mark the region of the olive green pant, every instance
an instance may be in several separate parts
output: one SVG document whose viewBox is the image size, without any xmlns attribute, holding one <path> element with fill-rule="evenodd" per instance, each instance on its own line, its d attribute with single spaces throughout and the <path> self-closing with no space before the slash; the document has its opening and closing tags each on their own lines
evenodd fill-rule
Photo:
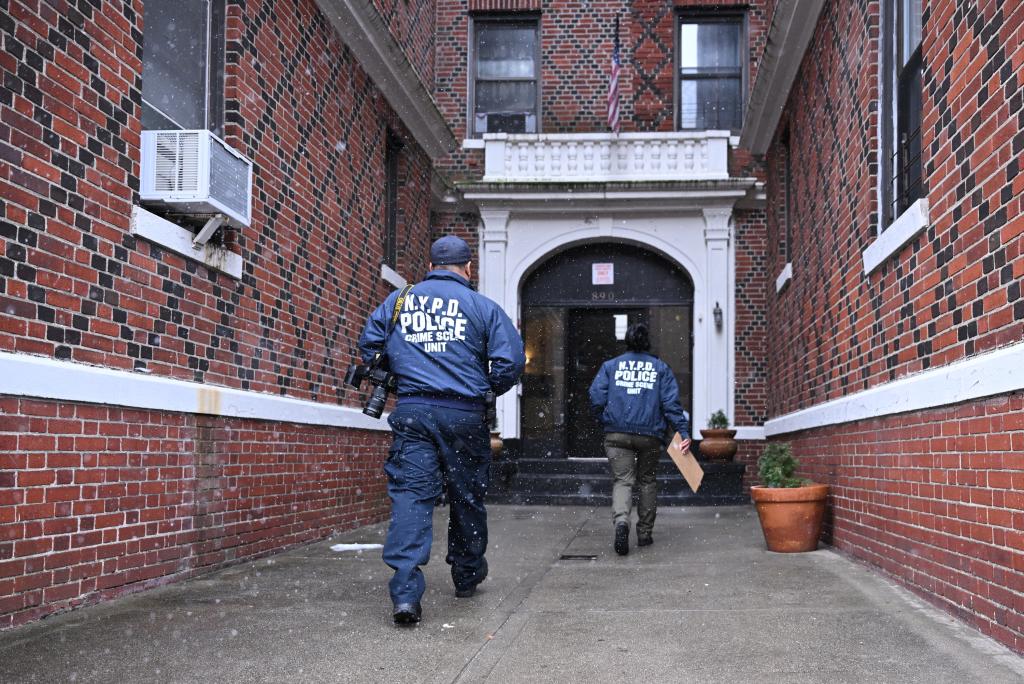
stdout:
<svg viewBox="0 0 1024 684">
<path fill-rule="evenodd" d="M 638 511 L 637 533 L 642 536 L 651 534 L 656 517 L 657 497 L 656 469 L 663 447 L 662 441 L 654 437 L 623 433 L 606 433 L 604 445 L 614 479 L 612 495 L 612 506 L 615 525 L 621 522 L 630 523 L 634 484 L 638 487 Z"/>
</svg>

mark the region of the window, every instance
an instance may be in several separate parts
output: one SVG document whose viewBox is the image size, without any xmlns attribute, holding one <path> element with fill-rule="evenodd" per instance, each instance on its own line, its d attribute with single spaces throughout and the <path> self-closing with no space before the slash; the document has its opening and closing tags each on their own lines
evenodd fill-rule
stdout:
<svg viewBox="0 0 1024 684">
<path fill-rule="evenodd" d="M 224 0 L 146 0 L 144 14 L 142 127 L 147 130 L 170 129 L 208 129 L 220 136 L 223 116 L 224 24 Z"/>
<path fill-rule="evenodd" d="M 883 31 L 882 100 L 883 105 L 881 170 L 883 212 L 883 228 L 887 227 L 917 200 L 925 196 L 922 174 L 921 118 L 922 96 L 922 0 L 886 0 Z"/>
<path fill-rule="evenodd" d="M 678 104 L 678 128 L 685 129 L 738 130 L 742 125 L 744 66 L 747 60 L 742 17 L 719 18 L 683 16 L 680 20 L 678 47 L 679 63 Z"/>
<path fill-rule="evenodd" d="M 385 211 L 384 264 L 393 269 L 397 269 L 397 241 L 399 169 L 399 159 L 401 152 L 401 142 L 395 135 L 388 133 L 385 149 Z"/>
<path fill-rule="evenodd" d="M 538 133 L 539 104 L 538 79 L 539 49 L 537 19 L 522 20 L 476 19 L 473 25 L 473 32 L 470 110 L 472 135 L 497 132 L 514 133 Z"/>
</svg>

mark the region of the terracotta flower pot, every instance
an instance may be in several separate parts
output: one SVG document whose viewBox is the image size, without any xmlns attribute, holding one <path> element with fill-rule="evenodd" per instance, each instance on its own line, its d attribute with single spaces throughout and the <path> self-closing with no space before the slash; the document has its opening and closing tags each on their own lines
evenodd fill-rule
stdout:
<svg viewBox="0 0 1024 684">
<path fill-rule="evenodd" d="M 813 484 L 802 487 L 788 488 L 771 488 L 760 486 L 751 486 L 751 496 L 756 505 L 767 547 L 771 551 L 787 553 L 812 551 L 816 549 L 821 532 L 823 516 L 829 487 L 823 484 Z"/>
<path fill-rule="evenodd" d="M 699 446 L 701 455 L 710 460 L 730 461 L 736 455 L 738 447 L 735 437 L 736 429 L 701 429 L 701 434 L 703 438 Z"/>
</svg>

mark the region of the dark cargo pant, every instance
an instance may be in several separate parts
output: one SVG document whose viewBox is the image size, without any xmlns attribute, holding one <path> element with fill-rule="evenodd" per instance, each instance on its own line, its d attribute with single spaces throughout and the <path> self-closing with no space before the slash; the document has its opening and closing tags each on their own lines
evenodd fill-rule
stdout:
<svg viewBox="0 0 1024 684">
<path fill-rule="evenodd" d="M 642 536 L 651 534 L 656 517 L 657 501 L 657 485 L 656 476 L 657 464 L 664 447 L 658 438 L 648 436 L 623 433 L 606 433 L 604 445 L 614 479 L 612 495 L 612 505 L 615 524 L 630 522 L 634 484 L 638 486 L 638 511 L 637 534 Z"/>
<path fill-rule="evenodd" d="M 447 560 L 456 590 L 473 587 L 488 573 L 484 555 L 488 540 L 487 521 L 484 500 L 488 485 L 491 456 L 488 431 L 482 409 L 478 411 L 456 409 L 417 403 L 398 405 L 388 419 L 393 431 L 393 442 L 385 468 L 388 479 L 388 493 L 392 502 L 391 520 L 383 551 L 383 559 L 395 572 L 389 585 L 392 602 L 396 603 L 418 603 L 425 590 L 425 581 L 420 567 L 429 561 L 432 541 L 432 518 L 435 502 L 442 491 L 442 472 L 446 479 L 450 511 Z"/>
</svg>

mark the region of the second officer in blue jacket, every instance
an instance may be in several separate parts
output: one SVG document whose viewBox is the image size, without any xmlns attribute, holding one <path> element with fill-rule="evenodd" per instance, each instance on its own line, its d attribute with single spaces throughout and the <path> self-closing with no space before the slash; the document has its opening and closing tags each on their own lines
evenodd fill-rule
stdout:
<svg viewBox="0 0 1024 684">
<path fill-rule="evenodd" d="M 612 501 L 615 528 L 614 549 L 621 556 L 629 553 L 629 529 L 634 484 L 639 483 L 638 502 L 637 545 L 644 546 L 653 543 L 652 531 L 656 516 L 657 483 L 656 478 L 657 463 L 665 445 L 663 441 L 667 430 L 666 419 L 683 440 L 684 449 L 689 446 L 689 417 L 680 405 L 678 385 L 670 367 L 651 353 L 648 327 L 642 323 L 629 326 L 625 337 L 627 353 L 606 361 L 599 370 L 589 390 L 591 404 L 605 431 L 605 449 L 614 478 Z"/>
<path fill-rule="evenodd" d="M 525 367 L 523 341 L 510 319 L 496 303 L 471 289 L 471 251 L 459 237 L 447 236 L 435 241 L 430 251 L 431 269 L 425 279 L 409 290 L 392 326 L 399 291 L 391 294 L 372 314 L 358 343 L 365 363 L 383 351 L 397 382 L 397 403 L 389 418 L 394 440 L 385 466 L 392 511 L 382 559 L 395 571 L 389 585 L 395 624 L 404 625 L 419 623 L 425 582 L 421 568 L 430 558 L 434 503 L 442 491 L 442 473 L 447 482 L 450 511 L 447 557 L 457 597 L 470 597 L 489 571 L 484 556 L 488 539 L 485 498 L 491 457 L 488 427 L 485 420 L 485 394 L 492 390 L 497 397 L 516 385 Z"/>
</svg>

